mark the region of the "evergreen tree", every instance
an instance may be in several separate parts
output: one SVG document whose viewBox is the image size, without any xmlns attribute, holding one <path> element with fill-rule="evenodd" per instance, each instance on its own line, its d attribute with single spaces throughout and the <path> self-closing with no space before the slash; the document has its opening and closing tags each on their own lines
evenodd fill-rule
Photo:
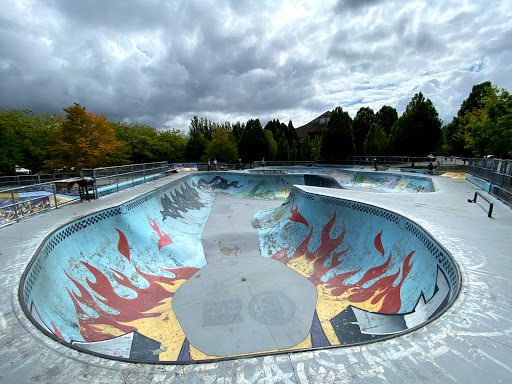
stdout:
<svg viewBox="0 0 512 384">
<path fill-rule="evenodd" d="M 377 123 L 373 123 L 367 135 L 364 145 L 364 152 L 366 156 L 381 156 L 385 154 L 387 149 L 387 139 L 386 134 L 383 127 L 382 127 Z"/>
<path fill-rule="evenodd" d="M 485 108 L 484 101 L 489 92 L 492 92 L 492 85 L 490 81 L 486 81 L 479 84 L 473 86 L 468 98 L 464 100 L 457 114 L 458 117 L 463 117 L 467 112 L 471 113 L 474 109 L 481 109 Z"/>
<path fill-rule="evenodd" d="M 416 94 L 408 105 L 405 112 L 397 121 L 394 125 L 392 131 L 392 147 L 395 153 L 407 154 L 417 156 L 425 156 L 436 149 L 441 136 L 441 129 L 442 121 L 438 118 L 438 113 L 430 99 L 425 99 L 421 92 Z"/>
<path fill-rule="evenodd" d="M 198 161 L 202 158 L 207 146 L 209 142 L 205 139 L 202 133 L 197 133 L 190 136 L 187 142 L 185 149 L 184 156 L 187 161 Z"/>
<path fill-rule="evenodd" d="M 392 128 L 394 124 L 398 119 L 398 114 L 395 108 L 385 105 L 375 114 L 375 122 L 380 122 L 381 127 L 383 128 L 385 132 L 387 137 L 390 135 Z"/>
<path fill-rule="evenodd" d="M 287 127 L 286 130 L 286 137 L 290 148 L 292 148 L 294 140 L 298 142 L 299 142 L 299 139 L 295 129 L 291 120 L 290 119 Z"/>
<path fill-rule="evenodd" d="M 289 146 L 284 132 L 283 132 L 278 142 L 277 147 L 277 151 L 276 160 L 284 161 L 288 161 L 289 159 Z"/>
<path fill-rule="evenodd" d="M 320 161 L 321 159 L 321 141 L 319 136 L 315 136 L 315 137 L 312 143 L 312 160 L 315 161 Z"/>
<path fill-rule="evenodd" d="M 376 121 L 376 117 L 373 110 L 368 107 L 361 107 L 357 113 L 353 121 L 353 126 L 355 149 L 355 154 L 360 155 L 364 154 L 364 145 L 366 137 L 369 131 L 372 124 Z"/>
<path fill-rule="evenodd" d="M 332 112 L 329 121 L 324 128 L 322 132 L 321 145 L 321 154 L 324 160 L 331 162 L 338 161 L 344 157 L 353 155 L 355 150 L 354 139 L 352 128 L 352 122 L 348 113 L 343 111 L 341 107 L 336 107 Z"/>
<path fill-rule="evenodd" d="M 298 142 L 297 140 L 293 140 L 289 154 L 289 160 L 293 161 L 297 161 L 298 160 L 299 148 Z"/>
<path fill-rule="evenodd" d="M 239 156 L 240 156 L 248 162 L 251 161 L 259 161 L 269 153 L 269 150 L 265 134 L 260 122 L 259 119 L 250 119 L 246 124 L 244 132 L 240 140 L 238 147 Z"/>
<path fill-rule="evenodd" d="M 264 131 L 267 144 L 269 152 L 268 153 L 265 157 L 268 160 L 275 160 L 277 153 L 277 143 L 274 138 L 271 130 L 269 130 L 265 129 Z"/>
<path fill-rule="evenodd" d="M 311 143 L 309 135 L 306 135 L 302 142 L 301 159 L 303 161 L 310 161 L 312 158 L 313 145 Z"/>
</svg>

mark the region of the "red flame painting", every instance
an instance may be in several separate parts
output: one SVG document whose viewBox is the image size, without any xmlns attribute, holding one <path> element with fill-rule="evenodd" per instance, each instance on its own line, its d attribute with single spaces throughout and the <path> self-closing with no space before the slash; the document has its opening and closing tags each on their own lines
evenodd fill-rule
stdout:
<svg viewBox="0 0 512 384">
<path fill-rule="evenodd" d="M 150 225 L 157 234 L 159 235 L 160 239 L 158 243 L 158 246 L 159 252 L 163 246 L 171 245 L 173 242 L 171 238 L 166 234 L 161 232 L 158 226 L 154 221 L 153 219 L 149 218 Z"/>
<path fill-rule="evenodd" d="M 312 271 L 306 277 L 316 285 L 323 285 L 327 288 L 331 289 L 330 294 L 334 296 L 341 296 L 347 292 L 349 301 L 354 304 L 362 303 L 370 300 L 371 304 L 382 303 L 379 313 L 398 313 L 401 307 L 400 289 L 412 266 L 412 257 L 415 252 L 413 251 L 406 257 L 401 268 L 394 274 L 387 275 L 392 257 L 391 251 L 385 262 L 366 271 L 362 278 L 352 284 L 345 283 L 346 279 L 359 273 L 361 269 L 342 273 L 334 276 L 325 282 L 322 281 L 326 273 L 342 264 L 345 259 L 338 259 L 349 251 L 350 247 L 338 252 L 334 252 L 342 243 L 346 234 L 345 227 L 339 237 L 331 238 L 330 234 L 336 219 L 336 212 L 324 227 L 321 232 L 320 244 L 317 250 L 313 252 L 309 251 L 309 246 L 313 232 L 313 228 L 299 212 L 297 208 L 292 207 L 290 220 L 306 225 L 310 230 L 307 236 L 299 245 L 291 256 L 288 255 L 289 247 L 283 249 L 275 253 L 272 258 L 288 264 L 295 259 L 304 256 L 307 260 L 312 262 Z M 383 230 L 374 237 L 374 248 L 384 257 L 385 253 L 381 238 Z M 397 286 L 393 285 L 402 270 L 401 278 Z M 372 280 L 376 280 L 370 286 L 366 287 L 364 285 Z M 325 262 L 332 255 L 330 263 Z"/>
<path fill-rule="evenodd" d="M 116 336 L 103 331 L 100 326 L 111 326 L 126 334 L 138 330 L 133 326 L 124 324 L 142 318 L 157 317 L 162 314 L 149 311 L 163 304 L 166 299 L 174 296 L 174 292 L 167 289 L 161 284 L 174 285 L 181 280 L 187 280 L 197 272 L 198 268 L 189 267 L 172 269 L 159 268 L 172 273 L 176 276 L 174 278 L 143 273 L 134 263 L 135 272 L 150 284 L 145 288 L 140 288 L 132 283 L 130 279 L 122 273 L 110 267 L 112 279 L 120 285 L 131 290 L 136 294 L 134 298 L 123 297 L 116 292 L 110 279 L 102 272 L 85 261 L 80 261 L 94 277 L 93 281 L 87 276 L 87 287 L 73 278 L 65 271 L 66 276 L 72 281 L 78 290 L 78 293 L 73 290 L 68 290 L 76 311 L 82 337 L 88 342 L 105 340 Z M 128 243 L 123 232 L 116 228 L 120 237 L 118 245 L 118 251 L 130 261 Z M 94 311 L 95 315 L 89 316 L 90 310 Z"/>
</svg>

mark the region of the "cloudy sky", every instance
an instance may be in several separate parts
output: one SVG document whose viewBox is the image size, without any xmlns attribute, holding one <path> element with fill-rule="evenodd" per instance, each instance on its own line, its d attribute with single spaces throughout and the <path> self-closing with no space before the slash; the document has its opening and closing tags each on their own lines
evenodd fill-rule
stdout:
<svg viewBox="0 0 512 384">
<path fill-rule="evenodd" d="M 36 112 L 57 112 L 77 101 L 92 112 L 105 115 L 111 120 L 125 119 L 163 129 L 175 128 L 186 131 L 193 115 L 215 121 L 243 121 L 258 117 L 263 125 L 270 119 L 292 120 L 295 127 L 305 124 L 325 111 L 340 106 L 354 117 L 359 108 L 369 106 L 376 111 L 384 105 L 392 105 L 401 114 L 415 93 L 420 91 L 433 102 L 444 122 L 449 123 L 474 85 L 487 80 L 512 92 L 512 0 L 423 1 L 345 0 L 302 1 L 240 0 L 2 0 L 0 19 L 0 106 L 4 108 L 28 108 Z"/>
</svg>

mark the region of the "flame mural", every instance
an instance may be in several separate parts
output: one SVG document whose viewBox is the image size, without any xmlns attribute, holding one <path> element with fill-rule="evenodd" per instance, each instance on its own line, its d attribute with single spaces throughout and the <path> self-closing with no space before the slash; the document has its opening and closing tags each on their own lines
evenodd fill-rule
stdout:
<svg viewBox="0 0 512 384">
<path fill-rule="evenodd" d="M 169 360 L 178 360 L 178 356 L 181 346 L 185 341 L 185 337 L 173 312 L 171 302 L 176 291 L 183 283 L 197 272 L 198 268 L 187 267 L 170 269 L 160 267 L 161 270 L 172 273 L 175 277 L 167 277 L 148 274 L 143 272 L 133 263 L 136 274 L 147 282 L 147 287 L 141 288 L 136 285 L 124 274 L 114 268 L 110 268 L 111 273 L 110 277 L 86 261 L 79 262 L 90 272 L 90 276 L 86 276 L 87 286 L 81 283 L 64 271 L 69 280 L 72 281 L 77 290 L 67 289 L 75 308 L 81 335 L 86 343 L 98 342 L 118 337 L 136 331 L 149 339 L 158 341 L 161 345 L 160 359 Z M 121 230 L 115 228 L 119 236 L 117 248 L 120 254 L 130 263 L 130 250 L 127 238 Z M 150 225 L 160 238 L 157 246 L 160 251 L 163 246 L 173 244 L 171 239 L 166 233 L 161 233 L 158 226 L 153 220 L 149 219 Z M 130 292 L 131 298 L 117 292 Z M 60 339 L 62 336 L 55 327 L 55 332 Z"/>
<path fill-rule="evenodd" d="M 91 352 L 132 361 L 165 361 L 169 362 L 207 360 L 259 353 L 297 350 L 339 345 L 349 345 L 397 334 L 424 324 L 446 308 L 456 285 L 448 253 L 428 239 L 428 233 L 407 218 L 368 204 L 332 198 L 304 195 L 289 187 L 298 180 L 223 173 L 208 181 L 193 176 L 155 195 L 149 203 L 111 209 L 81 219 L 55 232 L 32 265 L 24 283 L 23 299 L 35 324 L 68 344 Z M 298 313 L 307 315 L 300 333 L 296 324 L 283 315 L 283 323 L 274 326 L 288 327 L 287 332 L 276 331 L 273 335 L 296 332 L 300 337 L 287 344 L 265 344 L 265 350 L 249 349 L 239 352 L 214 353 L 198 344 L 187 326 L 203 330 L 214 338 L 214 343 L 248 345 L 233 342 L 242 332 L 236 330 L 223 340 L 210 328 L 224 326 L 228 331 L 249 317 L 263 328 L 270 329 L 267 315 L 261 322 L 250 309 L 258 308 L 261 303 L 268 305 L 272 314 L 284 312 L 282 303 L 288 303 L 291 320 Z M 222 210 L 234 203 L 230 200 L 218 201 L 216 193 L 220 190 L 222 198 L 267 197 L 267 190 L 278 196 L 289 196 L 281 206 L 257 212 L 247 209 L 242 221 L 238 211 L 228 218 L 236 224 L 249 222 L 248 229 L 226 233 L 234 239 L 233 250 L 245 241 L 249 245 L 250 255 L 230 264 L 237 255 L 221 253 L 218 259 L 207 260 L 205 251 L 208 238 L 204 229 L 214 209 Z M 187 287 L 207 281 L 205 276 L 212 276 L 200 290 L 196 300 L 188 300 Z M 399 177 L 384 179 L 383 183 L 405 188 L 407 183 Z M 224 226 L 215 222 L 212 238 L 217 241 Z M 254 327 L 247 327 L 247 332 L 260 342 L 262 333 L 256 333 Z M 311 293 L 306 309 L 303 291 L 297 293 L 300 286 Z M 191 313 L 192 321 L 182 320 L 180 311 Z M 298 285 L 284 278 L 288 274 L 297 276 Z M 253 286 L 261 290 L 261 296 L 247 288 Z M 198 312 L 188 309 L 194 302 L 198 303 Z M 338 180 L 346 175 L 333 173 Z M 242 287 L 250 293 L 242 295 Z"/>
<path fill-rule="evenodd" d="M 410 252 L 396 272 L 392 273 L 390 264 L 393 257 L 391 251 L 385 262 L 367 270 L 361 278 L 354 283 L 347 283 L 348 279 L 361 272 L 361 269 L 342 272 L 326 280 L 326 274 L 333 270 L 343 270 L 342 265 L 344 261 L 342 257 L 350 250 L 350 246 L 340 251 L 336 251 L 343 243 L 346 233 L 345 227 L 339 236 L 331 238 L 330 234 L 336 221 L 336 211 L 321 230 L 320 239 L 320 244 L 316 250 L 310 251 L 309 249 L 314 229 L 299 211 L 292 206 L 288 220 L 306 226 L 309 230 L 308 234 L 291 255 L 289 253 L 290 247 L 283 248 L 274 254 L 272 258 L 280 261 L 307 278 L 317 287 L 319 297 L 316 308 L 320 323 L 327 338 L 331 345 L 343 344 L 343 340 L 339 340 L 331 324 L 331 320 L 350 306 L 356 307 L 368 311 L 389 314 L 395 314 L 399 312 L 401 305 L 400 290 L 413 265 L 412 260 L 415 251 Z M 385 254 L 381 239 L 382 231 L 375 236 L 373 241 L 375 249 L 383 258 Z M 394 286 L 394 282 L 400 277 L 399 282 Z"/>
</svg>

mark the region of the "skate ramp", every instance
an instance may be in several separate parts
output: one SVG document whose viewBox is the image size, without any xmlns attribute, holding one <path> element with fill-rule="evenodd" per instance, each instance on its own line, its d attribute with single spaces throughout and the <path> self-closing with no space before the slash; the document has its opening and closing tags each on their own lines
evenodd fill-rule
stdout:
<svg viewBox="0 0 512 384">
<path fill-rule="evenodd" d="M 455 299 L 460 283 L 458 269 L 447 252 L 421 228 L 407 218 L 370 205 L 320 195 L 309 190 L 324 190 L 304 186 L 304 174 L 266 175 L 235 173 L 197 173 L 127 203 L 77 220 L 57 230 L 46 239 L 28 267 L 20 284 L 20 300 L 27 315 L 44 333 L 72 347 L 92 354 L 136 362 L 196 362 L 367 342 L 400 335 L 424 324 L 439 315 Z"/>
<path fill-rule="evenodd" d="M 376 172 L 363 169 L 345 169 L 330 167 L 323 168 L 319 167 L 313 167 L 311 168 L 262 168 L 253 170 L 249 172 L 260 174 L 314 174 L 327 176 L 337 181 L 342 188 L 349 188 L 391 193 L 403 193 L 434 192 L 435 188 L 430 177 L 428 177 L 387 172 Z"/>
</svg>

